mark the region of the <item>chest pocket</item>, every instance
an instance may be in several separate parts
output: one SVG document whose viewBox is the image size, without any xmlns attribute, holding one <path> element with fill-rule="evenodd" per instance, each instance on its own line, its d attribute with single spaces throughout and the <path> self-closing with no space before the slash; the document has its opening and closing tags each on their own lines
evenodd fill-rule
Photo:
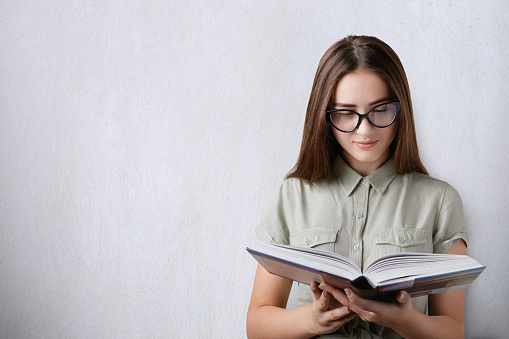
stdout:
<svg viewBox="0 0 509 339">
<path fill-rule="evenodd" d="M 314 248 L 322 250 L 334 252 L 334 244 L 336 240 L 337 234 L 337 230 L 325 229 L 311 229 L 295 233 L 290 235 L 290 244 L 296 246 Z"/>
<path fill-rule="evenodd" d="M 396 230 L 392 230 L 376 233 L 376 257 L 388 254 L 402 252 L 417 252 L 421 253 L 425 252 L 429 252 L 426 245 L 427 241 L 427 230 L 397 229 Z"/>
</svg>

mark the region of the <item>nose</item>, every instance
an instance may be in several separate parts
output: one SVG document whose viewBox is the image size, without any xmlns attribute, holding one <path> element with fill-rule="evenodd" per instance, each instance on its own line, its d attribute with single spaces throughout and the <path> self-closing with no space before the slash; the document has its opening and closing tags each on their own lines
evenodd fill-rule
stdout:
<svg viewBox="0 0 509 339">
<path fill-rule="evenodd" d="M 363 117 L 359 126 L 356 131 L 358 134 L 365 135 L 369 135 L 373 133 L 375 127 L 371 125 L 371 124 L 366 117 Z"/>
</svg>

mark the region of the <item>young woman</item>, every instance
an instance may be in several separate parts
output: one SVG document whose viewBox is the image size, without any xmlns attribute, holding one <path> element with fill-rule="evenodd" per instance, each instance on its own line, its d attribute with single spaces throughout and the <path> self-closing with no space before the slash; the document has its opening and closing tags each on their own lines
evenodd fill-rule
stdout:
<svg viewBox="0 0 509 339">
<path fill-rule="evenodd" d="M 397 55 L 388 45 L 376 38 L 364 36 L 349 36 L 331 46 L 319 63 L 308 105 L 299 159 L 276 194 L 256 232 L 260 241 L 311 247 L 333 251 L 349 258 L 362 268 L 378 256 L 394 252 L 416 252 L 465 254 L 468 237 L 460 198 L 455 190 L 445 182 L 430 177 L 419 158 L 409 87 L 403 67 Z M 464 290 L 412 298 L 405 292 L 400 292 L 393 303 L 361 299 L 349 289 L 341 290 L 325 284 L 299 285 L 297 309 L 285 309 L 293 281 L 270 274 L 260 264 L 257 269 L 247 320 L 248 337 L 307 338 L 322 335 L 333 338 L 437 338 L 464 337 Z"/>
</svg>

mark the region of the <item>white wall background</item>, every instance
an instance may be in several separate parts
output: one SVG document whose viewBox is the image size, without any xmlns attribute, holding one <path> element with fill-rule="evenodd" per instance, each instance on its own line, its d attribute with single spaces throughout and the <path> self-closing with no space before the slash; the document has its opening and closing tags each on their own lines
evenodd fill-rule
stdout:
<svg viewBox="0 0 509 339">
<path fill-rule="evenodd" d="M 183 2 L 159 0 L 143 1 L 0 1 L 0 338 L 139 338 L 244 337 L 246 312 L 256 264 L 243 249 L 254 240 L 254 231 L 273 191 L 297 159 L 306 106 L 318 59 L 332 43 L 348 34 L 378 35 L 396 50 L 406 67 L 413 95 L 418 135 L 423 160 L 431 174 L 451 183 L 462 195 L 471 235 L 469 253 L 489 267 L 466 293 L 466 326 L 468 338 L 505 338 L 509 332 L 508 202 L 509 60 L 509 7 L 505 1 L 281 1 Z"/>
</svg>

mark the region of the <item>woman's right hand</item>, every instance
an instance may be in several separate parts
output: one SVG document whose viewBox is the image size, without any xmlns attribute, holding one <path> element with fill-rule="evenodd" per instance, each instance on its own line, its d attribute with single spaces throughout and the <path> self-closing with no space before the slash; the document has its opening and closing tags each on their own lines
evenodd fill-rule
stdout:
<svg viewBox="0 0 509 339">
<path fill-rule="evenodd" d="M 317 283 L 312 283 L 311 287 L 314 297 L 313 303 L 301 307 L 286 309 L 288 299 L 292 286 L 293 281 L 270 273 L 259 264 L 257 270 L 246 322 L 247 334 L 249 338 L 307 339 L 315 336 L 334 332 L 342 325 L 354 318 L 355 314 L 346 309 L 343 305 L 349 302 L 343 290 L 324 284 L 319 287 Z M 335 293 L 324 292 L 323 297 L 321 289 L 327 288 Z"/>
<path fill-rule="evenodd" d="M 312 313 L 313 327 L 316 334 L 325 334 L 334 332 L 347 322 L 351 320 L 355 317 L 355 313 L 353 313 L 342 303 L 347 303 L 348 299 L 345 293 L 341 291 L 338 295 L 339 298 L 344 300 L 337 300 L 333 298 L 329 292 L 320 289 L 317 282 L 312 282 L 310 288 L 313 294 Z"/>
</svg>

